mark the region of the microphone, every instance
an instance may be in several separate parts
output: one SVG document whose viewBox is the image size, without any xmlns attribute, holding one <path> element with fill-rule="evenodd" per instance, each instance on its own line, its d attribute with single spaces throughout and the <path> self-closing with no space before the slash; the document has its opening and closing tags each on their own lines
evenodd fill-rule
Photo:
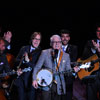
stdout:
<svg viewBox="0 0 100 100">
<path fill-rule="evenodd" d="M 58 49 L 54 49 L 54 58 L 57 58 L 58 56 Z"/>
<path fill-rule="evenodd" d="M 54 62 L 56 62 L 58 55 L 58 50 L 57 49 L 53 49 L 52 52 L 52 57 Z"/>
</svg>

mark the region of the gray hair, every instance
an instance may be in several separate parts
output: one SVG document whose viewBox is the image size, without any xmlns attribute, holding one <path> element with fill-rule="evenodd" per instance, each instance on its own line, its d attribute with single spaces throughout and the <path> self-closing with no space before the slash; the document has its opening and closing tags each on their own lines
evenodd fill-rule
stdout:
<svg viewBox="0 0 100 100">
<path fill-rule="evenodd" d="M 58 35 L 52 35 L 50 39 L 50 46 L 52 46 L 52 43 L 55 37 L 59 38 L 60 42 L 61 41 L 61 37 Z"/>
<path fill-rule="evenodd" d="M 50 42 L 54 42 L 53 41 L 55 37 L 59 38 L 60 42 L 61 41 L 61 37 L 58 35 L 52 35 L 50 39 Z"/>
</svg>

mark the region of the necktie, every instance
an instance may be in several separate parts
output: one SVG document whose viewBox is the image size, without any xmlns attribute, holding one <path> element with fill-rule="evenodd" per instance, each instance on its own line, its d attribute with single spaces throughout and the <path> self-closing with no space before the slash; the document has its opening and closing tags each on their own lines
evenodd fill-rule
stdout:
<svg viewBox="0 0 100 100">
<path fill-rule="evenodd" d="M 65 53 L 65 47 L 63 46 L 62 48 Z"/>
</svg>

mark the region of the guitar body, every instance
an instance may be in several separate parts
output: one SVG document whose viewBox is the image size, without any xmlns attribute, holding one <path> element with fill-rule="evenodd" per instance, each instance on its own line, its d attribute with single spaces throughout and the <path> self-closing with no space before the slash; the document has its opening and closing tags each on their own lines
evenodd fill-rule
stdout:
<svg viewBox="0 0 100 100">
<path fill-rule="evenodd" d="M 8 62 L 9 65 L 12 70 L 14 65 L 15 59 L 15 57 L 11 54 L 7 53 L 6 55 Z"/>
<path fill-rule="evenodd" d="M 99 68 L 99 62 L 97 62 L 92 66 L 90 66 L 90 69 L 92 67 L 92 69 L 91 70 L 83 69 L 85 68 L 81 69 L 80 70 L 77 74 L 78 74 L 79 79 L 82 79 L 87 76 L 91 75 L 91 73 L 98 70 Z M 81 62 L 82 64 L 93 61 L 98 59 L 98 56 L 96 55 L 94 55 L 85 60 L 78 59 L 77 63 L 78 62 Z"/>
<path fill-rule="evenodd" d="M 0 100 L 7 100 L 6 96 L 5 98 L 5 93 L 4 89 L 0 89 Z"/>
</svg>

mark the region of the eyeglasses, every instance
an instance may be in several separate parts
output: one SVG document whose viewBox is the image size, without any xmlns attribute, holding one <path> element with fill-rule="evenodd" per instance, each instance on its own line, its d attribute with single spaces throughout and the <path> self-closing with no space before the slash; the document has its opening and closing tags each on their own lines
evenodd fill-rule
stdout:
<svg viewBox="0 0 100 100">
<path fill-rule="evenodd" d="M 33 38 L 33 40 L 37 40 L 40 41 L 42 39 Z"/>
<path fill-rule="evenodd" d="M 100 30 L 98 30 L 95 32 L 100 32 Z"/>
<path fill-rule="evenodd" d="M 59 43 L 63 43 L 60 41 L 53 41 L 51 42 L 56 44 Z"/>
</svg>

